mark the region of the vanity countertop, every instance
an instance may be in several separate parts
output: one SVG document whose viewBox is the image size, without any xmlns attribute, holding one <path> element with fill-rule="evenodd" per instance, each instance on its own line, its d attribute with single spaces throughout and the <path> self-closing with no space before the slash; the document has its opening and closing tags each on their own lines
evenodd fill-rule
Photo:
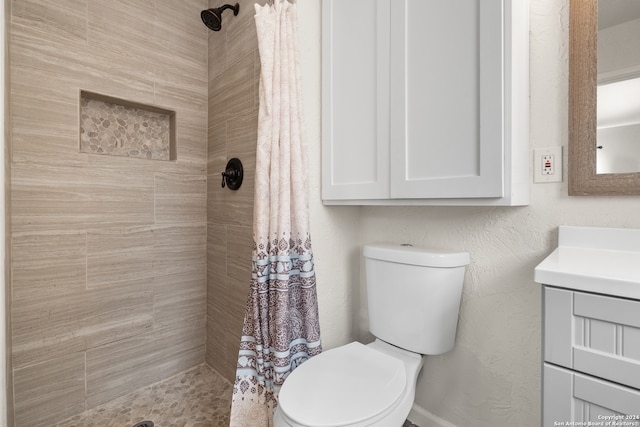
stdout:
<svg viewBox="0 0 640 427">
<path fill-rule="evenodd" d="M 628 298 L 640 299 L 640 230 L 635 229 L 602 228 L 584 227 L 560 226 L 558 248 L 553 252 L 535 268 L 535 281 L 542 284 L 567 288 L 580 291 L 591 292 Z"/>
</svg>

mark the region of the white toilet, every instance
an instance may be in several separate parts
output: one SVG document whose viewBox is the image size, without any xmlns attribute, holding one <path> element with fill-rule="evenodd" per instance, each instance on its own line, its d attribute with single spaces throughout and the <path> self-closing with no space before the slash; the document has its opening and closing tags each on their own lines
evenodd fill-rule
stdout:
<svg viewBox="0 0 640 427">
<path fill-rule="evenodd" d="M 287 377 L 279 393 L 279 405 L 274 416 L 274 427 L 359 427 L 363 426 L 396 427 L 402 426 L 410 411 L 414 400 L 416 381 L 423 364 L 423 355 L 441 354 L 453 349 L 465 269 L 469 262 L 469 254 L 465 252 L 436 251 L 407 245 L 375 244 L 364 247 L 370 330 L 377 339 L 368 345 L 355 342 L 326 351 L 302 364 Z"/>
</svg>

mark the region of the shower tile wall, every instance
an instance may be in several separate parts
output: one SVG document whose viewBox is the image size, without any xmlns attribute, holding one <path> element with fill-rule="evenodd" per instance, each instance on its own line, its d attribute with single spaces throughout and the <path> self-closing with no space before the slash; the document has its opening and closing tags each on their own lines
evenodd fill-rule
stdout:
<svg viewBox="0 0 640 427">
<path fill-rule="evenodd" d="M 11 183 L 12 361 L 16 426 L 47 425 L 202 363 L 205 358 L 207 207 L 207 39 L 209 32 L 201 23 L 199 14 L 207 5 L 207 0 L 70 0 L 62 2 L 35 0 L 12 0 L 10 25 Z M 177 161 L 162 161 L 79 153 L 79 93 L 80 89 L 176 111 L 177 139 Z"/>
<path fill-rule="evenodd" d="M 259 62 L 254 16 L 254 1 L 239 0 L 240 12 L 238 16 L 223 15 L 222 31 L 209 33 L 208 189 L 207 284 L 207 338 L 206 361 L 232 382 L 234 378 L 251 271 L 253 201 L 258 100 Z M 221 188 L 221 174 L 229 158 L 238 157 L 243 163 L 246 178 L 238 192 Z M 217 2 L 211 1 L 210 7 L 219 6 Z"/>
</svg>

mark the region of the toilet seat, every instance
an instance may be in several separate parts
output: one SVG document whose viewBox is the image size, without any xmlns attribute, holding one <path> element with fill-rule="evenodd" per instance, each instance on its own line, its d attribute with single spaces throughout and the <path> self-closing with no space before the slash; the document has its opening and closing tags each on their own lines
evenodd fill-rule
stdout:
<svg viewBox="0 0 640 427">
<path fill-rule="evenodd" d="M 290 425 L 313 426 L 352 426 L 367 425 L 386 414 L 401 400 L 407 385 L 407 381 L 404 364 L 398 359 L 357 342 L 352 343 L 325 352 L 308 360 L 289 375 L 279 394 L 279 410 L 282 416 Z"/>
</svg>

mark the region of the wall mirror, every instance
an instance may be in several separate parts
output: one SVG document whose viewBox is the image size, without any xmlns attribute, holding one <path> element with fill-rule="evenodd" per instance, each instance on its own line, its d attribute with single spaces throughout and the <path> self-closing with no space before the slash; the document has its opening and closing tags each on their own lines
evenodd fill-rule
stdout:
<svg viewBox="0 0 640 427">
<path fill-rule="evenodd" d="M 640 195 L 640 48 L 640 0 L 570 0 L 569 110 L 569 195 Z"/>
</svg>

